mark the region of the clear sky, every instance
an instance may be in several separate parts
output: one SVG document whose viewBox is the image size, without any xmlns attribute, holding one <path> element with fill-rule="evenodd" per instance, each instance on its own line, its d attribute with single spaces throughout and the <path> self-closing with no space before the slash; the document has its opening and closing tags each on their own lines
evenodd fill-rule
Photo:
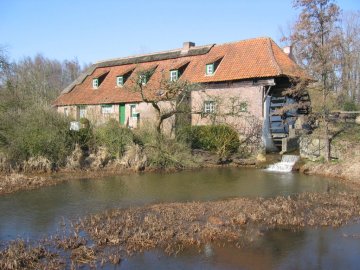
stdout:
<svg viewBox="0 0 360 270">
<path fill-rule="evenodd" d="M 277 42 L 281 35 L 279 30 L 295 20 L 297 11 L 292 8 L 292 0 L 182 0 L 178 1 L 160 0 L 53 0 L 0 0 L 0 45 L 5 46 L 11 59 L 18 60 L 25 56 L 35 56 L 38 52 L 49 58 L 61 60 L 77 58 L 80 63 L 86 63 L 143 53 L 179 48 L 184 41 L 192 41 L 199 45 L 228 42 L 262 36 L 270 36 Z M 353 10 L 360 10 L 360 0 L 338 0 L 337 2 L 344 11 Z"/>
</svg>

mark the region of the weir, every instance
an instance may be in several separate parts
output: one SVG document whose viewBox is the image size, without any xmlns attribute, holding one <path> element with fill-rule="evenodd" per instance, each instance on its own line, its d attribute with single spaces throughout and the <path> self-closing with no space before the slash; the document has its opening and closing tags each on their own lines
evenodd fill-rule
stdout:
<svg viewBox="0 0 360 270">
<path fill-rule="evenodd" d="M 298 160 L 299 160 L 299 156 L 295 155 L 283 155 L 281 161 L 271 165 L 266 169 L 267 171 L 284 172 L 291 172 L 293 167 Z"/>
</svg>

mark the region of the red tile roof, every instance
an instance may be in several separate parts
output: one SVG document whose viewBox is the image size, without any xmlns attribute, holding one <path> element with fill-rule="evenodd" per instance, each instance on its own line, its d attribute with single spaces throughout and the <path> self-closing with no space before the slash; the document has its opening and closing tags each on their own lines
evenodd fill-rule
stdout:
<svg viewBox="0 0 360 270">
<path fill-rule="evenodd" d="M 273 40 L 269 38 L 257 38 L 225 44 L 193 47 L 187 52 L 184 53 L 181 49 L 160 53 L 141 56 L 118 59 L 96 63 L 77 79 L 73 84 L 66 88 L 53 104 L 57 106 L 65 105 L 88 104 L 120 103 L 137 102 L 141 101 L 140 94 L 131 90 L 131 86 L 137 73 L 142 70 L 148 70 L 156 67 L 155 71 L 146 85 L 144 89 L 158 89 L 162 78 L 169 78 L 169 71 L 175 67 L 183 66 L 186 62 L 188 65 L 179 79 L 195 83 L 203 83 L 242 80 L 256 78 L 263 78 L 287 76 L 290 77 L 302 77 L 307 76 L 305 72 L 279 48 Z M 213 75 L 206 75 L 205 70 L 206 64 L 214 60 L 222 59 Z M 116 77 L 131 72 L 130 76 L 126 81 L 123 88 L 116 86 Z M 92 80 L 107 72 L 109 72 L 97 89 L 92 89 Z"/>
</svg>

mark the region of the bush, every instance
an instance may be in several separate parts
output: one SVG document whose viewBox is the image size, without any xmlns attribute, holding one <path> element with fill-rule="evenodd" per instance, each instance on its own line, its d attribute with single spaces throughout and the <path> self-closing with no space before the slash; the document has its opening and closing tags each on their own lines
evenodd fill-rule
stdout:
<svg viewBox="0 0 360 270">
<path fill-rule="evenodd" d="M 343 106 L 343 110 L 346 111 L 357 111 L 358 109 L 358 105 L 353 101 L 347 101 L 345 102 L 344 102 Z"/>
<path fill-rule="evenodd" d="M 155 129 L 147 128 L 142 128 L 136 131 L 136 139 L 138 144 L 143 146 L 147 157 L 149 166 L 154 168 L 161 169 L 173 169 L 171 168 L 179 169 L 192 167 L 196 167 L 198 163 L 194 158 L 191 153 L 191 148 L 185 143 L 172 138 L 167 137 L 162 134 L 157 133 Z"/>
<path fill-rule="evenodd" d="M 86 151 L 95 147 L 96 143 L 93 128 L 90 122 L 87 118 L 81 118 L 79 122 L 80 122 L 81 126 L 79 131 L 73 130 L 69 131 L 70 137 L 71 137 L 71 141 L 73 145 L 79 145 L 81 149 L 81 150 Z"/>
<path fill-rule="evenodd" d="M 3 146 L 4 151 L 9 160 L 13 163 L 19 164 L 31 157 L 44 157 L 57 164 L 64 162 L 66 157 L 72 151 L 72 144 L 68 129 L 68 120 L 57 113 L 57 112 L 47 108 L 41 107 L 35 107 L 30 110 L 22 111 L 13 119 L 13 123 L 8 122 L 3 135 L 6 139 L 6 143 Z"/>
<path fill-rule="evenodd" d="M 237 152 L 240 145 L 239 137 L 235 129 L 227 125 L 211 125 L 207 126 L 196 126 L 192 127 L 191 132 L 191 147 L 195 149 L 201 149 L 215 152 L 221 158 L 227 157 L 229 154 Z"/>
<path fill-rule="evenodd" d="M 120 157 L 125 153 L 126 146 L 132 144 L 134 139 L 133 133 L 130 129 L 122 127 L 120 125 L 116 120 L 110 119 L 107 123 L 95 129 L 94 133 L 95 133 L 96 146 L 105 146 L 110 154 L 113 158 Z"/>
</svg>

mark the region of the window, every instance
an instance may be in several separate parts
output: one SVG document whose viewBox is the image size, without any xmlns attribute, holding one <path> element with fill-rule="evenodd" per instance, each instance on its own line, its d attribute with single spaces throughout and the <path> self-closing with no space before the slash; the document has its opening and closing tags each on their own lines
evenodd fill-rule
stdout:
<svg viewBox="0 0 360 270">
<path fill-rule="evenodd" d="M 146 84 L 148 81 L 148 76 L 145 74 L 141 74 L 139 77 L 139 83 L 143 84 L 141 85 L 146 85 Z"/>
<path fill-rule="evenodd" d="M 170 81 L 175 82 L 173 81 L 177 81 L 179 76 L 177 75 L 179 75 L 179 71 L 177 70 L 171 70 L 170 73 Z"/>
<path fill-rule="evenodd" d="M 215 113 L 215 101 L 205 101 L 204 104 L 204 113 Z"/>
<path fill-rule="evenodd" d="M 79 111 L 79 119 L 87 117 L 86 116 L 86 106 L 80 106 L 78 107 Z"/>
<path fill-rule="evenodd" d="M 67 118 L 69 114 L 68 109 L 66 106 L 64 109 L 64 114 Z"/>
<path fill-rule="evenodd" d="M 134 104 L 130 105 L 130 116 L 133 117 L 137 117 L 138 115 L 138 113 L 136 111 L 136 106 L 137 105 Z"/>
<path fill-rule="evenodd" d="M 242 102 L 239 104 L 239 108 L 240 112 L 247 112 L 248 108 L 248 106 L 247 102 Z"/>
<path fill-rule="evenodd" d="M 205 73 L 207 75 L 213 75 L 216 71 L 218 67 L 224 56 L 219 56 L 215 58 L 214 58 L 208 62 L 207 61 Z"/>
<path fill-rule="evenodd" d="M 97 77 L 92 79 L 92 85 L 93 89 L 96 89 L 100 87 L 100 86 L 107 76 L 109 72 L 110 71 L 107 71 Z"/>
<path fill-rule="evenodd" d="M 230 113 L 233 115 L 239 114 L 240 113 L 247 112 L 248 110 L 248 102 L 246 101 L 240 101 L 236 98 L 231 98 L 229 99 L 231 103 L 231 105 L 230 103 L 231 109 Z"/>
<path fill-rule="evenodd" d="M 101 105 L 101 113 L 104 114 L 109 114 L 114 112 L 113 107 L 113 105 L 109 104 L 104 104 L 106 105 Z"/>
<path fill-rule="evenodd" d="M 94 89 L 97 89 L 99 84 L 99 80 L 96 78 L 97 79 L 93 79 L 92 84 Z"/>
<path fill-rule="evenodd" d="M 207 64 L 206 67 L 206 75 L 212 75 L 214 72 L 214 63 L 210 63 L 212 64 Z"/>
<path fill-rule="evenodd" d="M 122 76 L 118 76 L 116 82 L 116 83 L 118 87 L 122 87 L 124 84 L 124 77 Z"/>
</svg>

